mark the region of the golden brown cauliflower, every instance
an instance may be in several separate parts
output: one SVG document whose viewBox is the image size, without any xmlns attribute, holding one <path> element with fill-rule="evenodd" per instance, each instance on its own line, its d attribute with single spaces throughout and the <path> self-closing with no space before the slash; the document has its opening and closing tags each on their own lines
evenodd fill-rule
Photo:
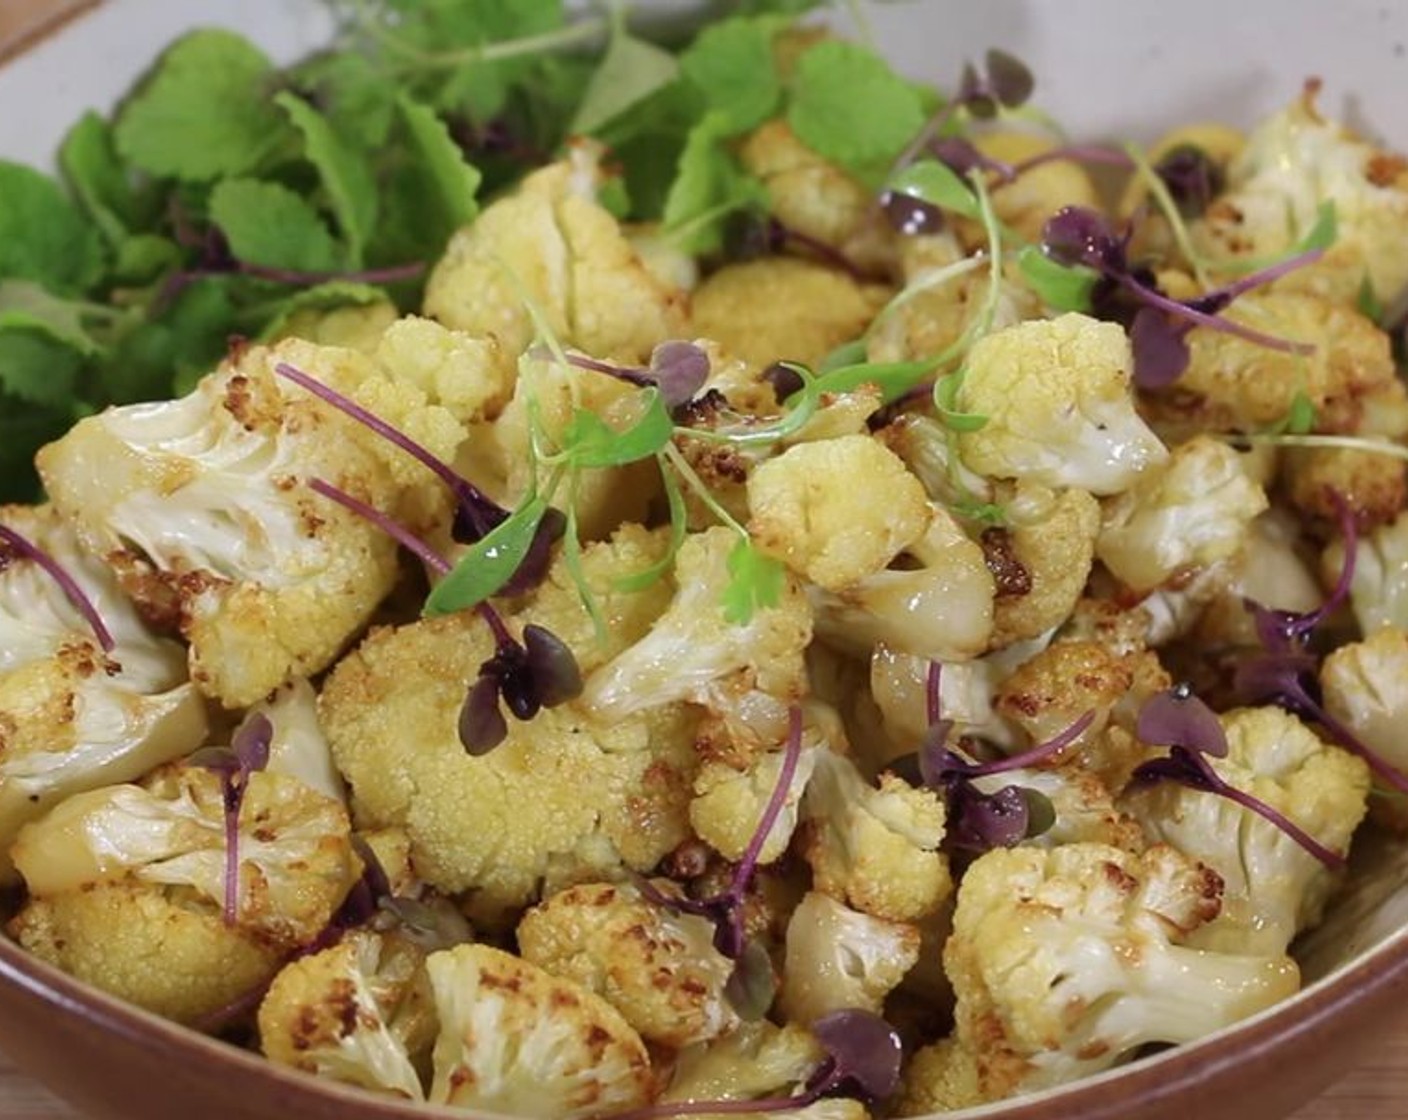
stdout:
<svg viewBox="0 0 1408 1120">
<path fill-rule="evenodd" d="M 149 614 L 178 627 L 190 644 L 191 677 L 203 691 L 229 707 L 246 707 L 292 677 L 313 675 L 327 666 L 364 624 L 393 585 L 397 574 L 395 543 L 378 528 L 307 487 L 319 478 L 389 513 L 418 491 L 426 508 L 443 510 L 446 502 L 426 468 L 304 389 L 276 375 L 275 367 L 285 362 L 358 401 L 441 456 L 451 459 L 463 429 L 443 410 L 427 405 L 419 390 L 392 382 L 362 353 L 288 340 L 271 348 L 253 347 L 238 352 L 180 401 L 113 408 L 83 421 L 38 454 L 38 465 L 56 507 L 86 546 L 114 569 L 122 585 Z"/>
<path fill-rule="evenodd" d="M 800 444 L 759 465 L 748 478 L 747 493 L 752 516 L 747 527 L 757 546 L 822 588 L 837 591 L 881 570 L 923 534 L 930 520 L 930 509 L 923 486 L 894 453 L 871 437 L 858 434 Z"/>
<path fill-rule="evenodd" d="M 581 884 L 552 895 L 526 913 L 517 929 L 518 948 L 524 960 L 554 975 L 574 981 L 608 1001 L 646 1041 L 675 1049 L 714 1038 L 739 1026 L 739 1018 L 723 994 L 734 964 L 713 947 L 714 924 L 704 917 L 671 911 L 627 884 Z"/>
<path fill-rule="evenodd" d="M 1320 681 L 1326 710 L 1381 758 L 1402 773 L 1408 773 L 1408 740 L 1403 733 L 1408 712 L 1408 634 L 1396 626 L 1384 625 L 1361 641 L 1345 644 L 1328 655 L 1321 666 Z M 1398 796 L 1370 798 L 1370 815 L 1402 832 L 1408 831 L 1408 804 Z"/>
<path fill-rule="evenodd" d="M 508 355 L 520 355 L 537 333 L 527 305 L 532 301 L 559 342 L 610 360 L 643 362 L 656 344 L 686 332 L 687 293 L 661 281 L 644 263 L 614 218 L 595 198 L 604 178 L 599 163 L 603 153 L 599 146 L 583 141 L 572 146 L 566 158 L 528 175 L 514 192 L 485 208 L 474 222 L 454 235 L 428 280 L 424 313 L 450 328 L 495 341 Z"/>
<path fill-rule="evenodd" d="M 645 1105 L 654 1093 L 654 1080 L 649 1055 L 640 1037 L 605 1000 L 569 980 L 556 977 L 512 955 L 484 945 L 464 945 L 432 954 L 426 961 L 441 1029 L 433 1051 L 434 1073 L 429 1102 L 542 1120 L 582 1120 Z"/>
</svg>

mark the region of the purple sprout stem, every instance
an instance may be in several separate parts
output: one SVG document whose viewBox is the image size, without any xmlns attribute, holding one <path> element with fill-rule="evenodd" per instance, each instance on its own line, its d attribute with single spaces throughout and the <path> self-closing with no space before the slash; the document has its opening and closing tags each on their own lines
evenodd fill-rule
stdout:
<svg viewBox="0 0 1408 1120">
<path fill-rule="evenodd" d="M 1093 722 L 1095 714 L 1094 710 L 1086 712 L 1053 738 L 1017 754 L 985 763 L 975 764 L 964 772 L 964 778 L 980 777 L 1022 768 L 1040 763 L 1075 741 Z"/>
<path fill-rule="evenodd" d="M 281 362 L 275 366 L 275 373 L 298 385 L 402 449 L 429 469 L 449 487 L 469 515 L 476 531 L 483 535 L 488 531 L 474 507 L 477 502 L 493 508 L 495 504 L 475 486 L 423 446 L 341 393 L 324 384 L 289 363 Z"/>
<path fill-rule="evenodd" d="M 928 726 L 932 728 L 940 722 L 941 716 L 941 684 L 942 666 L 941 662 L 930 660 L 926 669 L 925 687 L 926 721 Z"/>
<path fill-rule="evenodd" d="M 642 369 L 620 366 L 581 354 L 570 353 L 565 355 L 566 362 L 576 368 L 604 374 L 642 388 L 654 387 L 656 383 Z"/>
<path fill-rule="evenodd" d="M 113 653 L 116 643 L 93 602 L 77 582 L 55 559 L 36 544 L 8 526 L 0 525 L 0 539 L 23 556 L 38 564 L 57 584 L 71 603 L 85 619 L 105 654 Z"/>
<path fill-rule="evenodd" d="M 1395 789 L 1408 794 L 1408 777 L 1361 741 L 1353 731 L 1321 706 L 1311 701 L 1310 713 L 1330 734 L 1341 746 L 1362 758 L 1374 773 Z"/>
<path fill-rule="evenodd" d="M 244 798 L 246 777 L 238 773 L 234 775 L 222 773 L 221 778 L 224 789 L 225 810 L 224 818 L 225 858 L 223 912 L 224 925 L 228 928 L 235 928 L 238 922 L 239 902 L 239 818 Z"/>
<path fill-rule="evenodd" d="M 1314 249 L 1291 257 L 1245 276 L 1200 298 L 1212 298 L 1230 301 L 1250 290 L 1270 284 L 1291 272 L 1314 263 L 1324 256 L 1324 249 Z"/>
<path fill-rule="evenodd" d="M 1288 341 L 1256 330 L 1218 315 L 1200 311 L 1142 284 L 1126 273 L 1104 270 L 1104 273 L 1149 306 L 1191 323 L 1228 334 L 1279 352 L 1305 355 L 1313 353 L 1315 348 L 1312 344 Z"/>
<path fill-rule="evenodd" d="M 349 271 L 306 271 L 259 265 L 240 261 L 236 265 L 236 271 L 245 275 L 278 283 L 294 285 L 314 285 L 331 281 L 343 281 L 372 284 L 389 284 L 415 279 L 425 271 L 425 265 L 422 261 L 380 268 Z M 215 274 L 222 270 L 211 270 L 209 274 Z"/>
<path fill-rule="evenodd" d="M 819 257 L 824 262 L 844 272 L 854 280 L 861 281 L 865 280 L 865 274 L 858 266 L 837 249 L 821 240 L 797 230 L 775 219 L 772 219 L 784 242 L 791 241 Z"/>
<path fill-rule="evenodd" d="M 370 522 L 417 556 L 427 566 L 441 575 L 448 574 L 452 569 L 450 562 L 429 545 L 392 518 L 373 507 L 320 478 L 312 478 L 308 483 L 310 489 L 350 510 Z"/>
<path fill-rule="evenodd" d="M 788 732 L 778 779 L 756 829 L 735 870 L 729 893 L 737 898 L 741 898 L 755 870 L 767 838 L 781 814 L 797 768 L 801 752 L 802 718 L 801 708 L 795 705 L 789 707 Z"/>
</svg>

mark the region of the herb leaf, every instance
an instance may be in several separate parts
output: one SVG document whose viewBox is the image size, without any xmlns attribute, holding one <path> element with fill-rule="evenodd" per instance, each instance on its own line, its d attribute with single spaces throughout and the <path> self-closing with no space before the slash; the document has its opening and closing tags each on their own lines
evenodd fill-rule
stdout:
<svg viewBox="0 0 1408 1120">
<path fill-rule="evenodd" d="M 761 553 L 747 537 L 741 537 L 730 552 L 726 562 L 730 580 L 723 597 L 723 614 L 726 621 L 741 626 L 750 622 L 758 609 L 775 607 L 779 603 L 784 584 L 785 570 L 780 562 Z"/>
<path fill-rule="evenodd" d="M 781 99 L 782 87 L 773 53 L 773 39 L 779 27 L 777 18 L 731 18 L 705 28 L 680 58 L 681 71 L 714 112 L 722 117 L 723 135 L 733 135 L 753 129 L 773 115 Z"/>
<path fill-rule="evenodd" d="M 979 207 L 969 183 L 941 161 L 926 159 L 913 162 L 893 176 L 887 185 L 888 190 L 901 193 L 946 210 L 954 212 L 975 220 L 981 217 Z"/>
<path fill-rule="evenodd" d="M 260 166 L 288 137 L 287 126 L 268 98 L 268 85 L 275 75 L 266 57 L 242 36 L 226 30 L 204 29 L 187 34 L 164 52 L 150 78 L 124 106 L 117 123 L 115 136 L 119 153 L 138 168 L 155 175 L 199 182 L 249 172 Z"/>
<path fill-rule="evenodd" d="M 433 588 L 426 600 L 423 611 L 425 617 L 433 617 L 474 607 L 494 594 L 512 578 L 532 545 L 538 526 L 548 507 L 546 499 L 534 496 L 488 534 L 468 548 L 449 574 Z"/>
<path fill-rule="evenodd" d="M 224 234 L 234 255 L 240 260 L 249 264 L 308 272 L 335 271 L 342 263 L 338 246 L 317 211 L 300 195 L 280 184 L 252 179 L 224 179 L 211 194 L 209 206 L 212 219 Z"/>
<path fill-rule="evenodd" d="M 618 20 L 602 62 L 590 80 L 569 130 L 576 133 L 593 133 L 654 93 L 673 83 L 679 75 L 679 61 L 668 52 L 628 33 L 622 20 Z"/>
<path fill-rule="evenodd" d="M 361 267 L 364 250 L 375 223 L 377 211 L 377 190 L 370 169 L 359 153 L 352 149 L 338 136 L 329 120 L 310 105 L 289 93 L 277 94 L 274 100 L 302 136 L 305 156 L 317 169 L 333 213 L 348 246 L 347 265 L 353 268 Z"/>
<path fill-rule="evenodd" d="M 816 152 L 862 174 L 897 157 L 925 122 L 924 102 L 917 89 L 897 75 L 876 53 L 859 45 L 832 40 L 819 43 L 804 53 L 796 64 L 787 121 L 799 138 Z"/>
<path fill-rule="evenodd" d="M 665 199 L 663 217 L 665 231 L 676 239 L 677 247 L 687 253 L 698 255 L 716 252 L 723 243 L 726 218 L 739 211 L 766 204 L 766 190 L 758 181 L 747 175 L 722 142 L 732 133 L 728 118 L 721 113 L 709 113 L 691 129 L 680 157 L 676 176 Z"/>
<path fill-rule="evenodd" d="M 34 281 L 62 294 L 78 293 L 96 281 L 102 270 L 102 250 L 97 234 L 55 182 L 38 171 L 0 159 L 0 277 Z"/>
<path fill-rule="evenodd" d="M 601 468 L 623 465 L 653 456 L 669 442 L 674 432 L 674 423 L 657 389 L 647 389 L 644 394 L 648 399 L 645 411 L 638 421 L 623 431 L 614 430 L 592 411 L 581 409 L 577 410 L 562 434 L 563 458 L 573 466 L 580 468 Z"/>
<path fill-rule="evenodd" d="M 1063 265 L 1051 259 L 1038 246 L 1028 245 L 1018 253 L 1018 266 L 1026 282 L 1044 303 L 1055 310 L 1088 312 L 1091 307 L 1092 290 L 1099 277 L 1095 271 L 1083 265 Z"/>
</svg>

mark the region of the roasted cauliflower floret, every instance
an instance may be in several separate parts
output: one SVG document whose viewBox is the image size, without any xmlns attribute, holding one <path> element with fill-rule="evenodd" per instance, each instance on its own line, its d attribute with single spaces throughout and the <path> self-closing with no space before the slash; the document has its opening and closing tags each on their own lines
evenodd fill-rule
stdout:
<svg viewBox="0 0 1408 1120">
<path fill-rule="evenodd" d="M 973 1052 L 960 1044 L 956 1038 L 948 1037 L 918 1050 L 911 1055 L 904 1069 L 898 1095 L 894 1105 L 894 1115 L 901 1117 L 922 1116 L 981 1105 L 985 1099 L 980 1087 L 977 1057 Z"/>
<path fill-rule="evenodd" d="M 664 282 L 646 266 L 614 218 L 595 198 L 604 178 L 599 163 L 603 151 L 595 144 L 577 143 L 564 159 L 528 175 L 514 192 L 484 208 L 474 223 L 454 235 L 428 280 L 424 313 L 445 326 L 478 338 L 491 338 L 510 355 L 520 355 L 537 333 L 527 305 L 532 301 L 559 342 L 604 358 L 634 363 L 646 360 L 657 343 L 685 334 L 687 293 Z"/>
<path fill-rule="evenodd" d="M 776 605 L 757 609 L 746 623 L 731 622 L 725 616 L 725 592 L 730 580 L 731 557 L 740 539 L 729 529 L 717 527 L 690 536 L 679 549 L 674 565 L 675 597 L 647 634 L 587 678 L 581 702 L 598 720 L 611 721 L 684 699 L 716 708 L 734 706 L 742 696 L 761 695 L 779 709 L 801 698 L 805 691 L 804 651 L 811 638 L 812 612 L 795 577 L 787 576 Z"/>
<path fill-rule="evenodd" d="M 736 1031 L 706 1044 L 692 1046 L 679 1053 L 669 1084 L 661 1095 L 660 1102 L 743 1100 L 777 1096 L 806 1081 L 826 1056 L 811 1032 L 799 1025 L 778 1026 L 766 1020 L 742 1023 Z"/>
<path fill-rule="evenodd" d="M 1351 580 L 1350 600 L 1354 616 L 1363 634 L 1370 635 L 1386 625 L 1408 630 L 1408 516 L 1400 516 L 1393 521 L 1359 537 L 1356 543 L 1355 565 Z M 1323 574 L 1333 580 L 1345 564 L 1345 545 L 1342 537 L 1336 537 L 1326 549 L 1322 558 Z"/>
<path fill-rule="evenodd" d="M 1026 241 L 1040 243 L 1046 221 L 1061 208 L 1069 206 L 1100 208 L 1101 202 L 1089 173 L 1077 160 L 1051 159 L 1028 169 L 1011 181 L 1001 184 L 992 191 L 992 205 L 997 218 L 1013 229 Z M 976 135 L 976 145 L 986 157 L 1013 165 L 1043 155 L 1058 145 L 1058 141 L 1031 132 L 996 131 Z"/>
<path fill-rule="evenodd" d="M 271 693 L 268 699 L 250 710 L 268 718 L 272 728 L 268 761 L 264 769 L 271 773 L 288 775 L 328 797 L 345 803 L 346 792 L 318 718 L 316 692 L 306 680 L 298 679 Z"/>
<path fill-rule="evenodd" d="M 382 1093 L 417 1101 L 426 1099 L 416 1062 L 428 1058 L 437 1030 L 423 951 L 401 936 L 355 929 L 332 947 L 288 963 L 273 981 L 258 1010 L 259 1047 L 270 1061 Z"/>
<path fill-rule="evenodd" d="M 994 580 L 981 547 L 966 535 L 956 518 L 935 503 L 930 508 L 927 530 L 904 550 L 904 564 L 874 573 L 833 594 L 813 590 L 817 633 L 833 645 L 859 656 L 868 656 L 877 645 L 928 659 L 957 662 L 975 657 L 988 646 L 993 632 Z"/>
<path fill-rule="evenodd" d="M 863 283 L 834 268 L 798 258 L 770 257 L 724 266 L 707 278 L 693 294 L 693 327 L 696 334 L 718 341 L 730 353 L 744 360 L 751 368 L 762 369 L 782 359 L 814 366 L 834 348 L 859 337 L 888 297 L 889 289 L 877 284 Z"/>
<path fill-rule="evenodd" d="M 740 860 L 760 826 L 766 807 L 783 779 L 784 751 L 756 751 L 741 768 L 728 761 L 708 759 L 701 764 L 694 783 L 695 796 L 689 807 L 690 824 L 699 837 L 728 860 Z M 818 757 L 826 752 L 826 747 L 805 741 L 815 736 L 806 732 L 794 771 L 777 818 L 761 845 L 758 860 L 765 865 L 779 859 L 787 848 L 797 827 L 803 794 L 812 777 Z"/>
<path fill-rule="evenodd" d="M 1294 993 L 1299 983 L 1297 966 L 1285 955 L 1236 956 L 1182 947 L 1178 941 L 1217 912 L 1220 883 L 1215 873 L 1161 844 L 1137 856 L 1100 844 L 1074 844 L 1043 850 L 1027 847 L 989 851 L 970 865 L 959 888 L 953 933 L 943 955 L 956 995 L 956 1044 L 973 1056 L 979 1099 L 987 1101 L 1062 1083 L 1113 1066 L 1146 1044 L 1188 1042 L 1246 1017 Z M 935 1062 L 935 1075 L 947 1078 L 948 1063 Z"/>
<path fill-rule="evenodd" d="M 515 355 L 508 352 L 493 336 L 475 337 L 463 331 L 449 329 L 429 319 L 409 315 L 390 325 L 381 337 L 374 355 L 395 380 L 415 386 L 433 403 L 444 407 L 456 420 L 466 424 L 496 418 L 511 396 L 516 376 Z"/>
<path fill-rule="evenodd" d="M 723 992 L 734 965 L 712 945 L 715 925 L 704 917 L 670 910 L 628 885 L 582 884 L 553 895 L 526 913 L 517 929 L 518 948 L 524 960 L 552 974 L 570 979 L 607 1000 L 646 1041 L 675 1049 L 715 1038 L 739 1026 L 739 1019 Z"/>
<path fill-rule="evenodd" d="M 20 831 L 12 853 L 32 899 L 46 899 L 107 883 L 132 882 L 179 894 L 189 908 L 219 913 L 226 896 L 226 812 L 221 780 L 212 770 L 185 766 L 161 769 L 140 785 L 117 785 L 77 794 Z M 238 818 L 238 880 L 233 918 L 235 925 L 276 950 L 289 952 L 312 941 L 322 932 L 362 870 L 351 846 L 349 817 L 342 805 L 293 778 L 262 771 L 250 774 Z"/>
<path fill-rule="evenodd" d="M 441 1029 L 433 1051 L 434 1078 L 428 1099 L 433 1103 L 545 1120 L 576 1120 L 624 1111 L 648 1103 L 654 1090 L 650 1057 L 640 1037 L 605 1000 L 573 982 L 556 977 L 512 955 L 484 945 L 463 945 L 429 955 L 427 966 Z"/>
<path fill-rule="evenodd" d="M 361 402 L 438 453 L 451 458 L 462 429 L 442 410 L 427 406 L 417 390 L 387 381 L 365 355 L 288 340 L 272 348 L 255 347 L 239 352 L 179 401 L 119 407 L 81 421 L 65 437 L 41 450 L 37 462 L 55 506 L 91 552 L 104 558 L 147 612 L 177 625 L 190 643 L 191 677 L 202 690 L 230 707 L 245 707 L 294 676 L 308 676 L 325 668 L 364 624 L 394 583 L 397 572 L 395 542 L 374 525 L 312 491 L 307 483 L 318 478 L 393 513 L 412 491 L 425 490 L 445 505 L 425 468 L 302 388 L 275 375 L 275 367 L 285 362 Z"/>
<path fill-rule="evenodd" d="M 836 592 L 880 571 L 925 532 L 931 511 L 922 485 L 895 454 L 868 435 L 851 435 L 797 445 L 756 467 L 746 485 L 751 513 L 748 530 L 760 549 L 787 563 L 789 567 L 820 587 Z"/>
<path fill-rule="evenodd" d="M 1383 626 L 1361 641 L 1341 646 L 1326 657 L 1319 673 L 1325 708 L 1383 760 L 1401 773 L 1408 773 L 1408 739 L 1403 732 L 1408 723 L 1408 634 L 1395 626 Z M 1376 819 L 1387 821 L 1399 831 L 1408 831 L 1408 808 L 1399 797 L 1371 798 L 1371 811 Z"/>
<path fill-rule="evenodd" d="M 335 759 L 351 787 L 354 813 L 362 827 L 404 826 L 412 840 L 414 865 L 428 883 L 450 893 L 468 892 L 468 905 L 476 920 L 499 926 L 536 898 L 541 888 L 618 876 L 624 865 L 641 871 L 650 868 L 688 836 L 686 812 L 694 769 L 693 717 L 678 705 L 662 704 L 638 714 L 598 722 L 575 701 L 543 710 L 528 722 L 510 719 L 506 739 L 488 755 L 470 756 L 459 740 L 458 723 L 468 686 L 495 646 L 478 615 L 464 612 L 372 633 L 362 646 L 341 661 L 321 693 L 320 710 Z"/>
<path fill-rule="evenodd" d="M 226 926 L 217 908 L 195 908 L 157 886 L 129 879 L 92 884 L 90 888 L 31 898 L 5 929 L 24 949 L 86 983 L 178 1023 L 198 1026 L 222 1009 L 260 989 L 276 972 L 284 955 L 247 928 Z"/>
<path fill-rule="evenodd" d="M 1338 302 L 1353 305 L 1366 279 L 1379 299 L 1390 304 L 1408 281 L 1408 168 L 1401 157 L 1383 151 L 1339 123 L 1322 116 L 1315 103 L 1320 83 L 1308 82 L 1304 91 L 1288 108 L 1265 119 L 1248 137 L 1245 146 L 1229 165 L 1229 186 L 1192 230 L 1196 248 L 1215 259 L 1235 264 L 1243 260 L 1275 258 L 1284 254 L 1315 224 L 1318 208 L 1327 201 L 1335 206 L 1338 236 L 1322 259 L 1281 280 L 1283 286 L 1326 293 Z"/>
<path fill-rule="evenodd" d="M 1192 935 L 1190 944 L 1226 952 L 1259 955 L 1282 953 L 1296 933 L 1317 924 L 1339 878 L 1283 830 L 1227 798 L 1166 782 L 1126 794 L 1121 806 L 1137 818 L 1151 837 L 1169 843 L 1214 869 L 1225 882 L 1223 910 L 1217 919 Z M 1241 708 L 1219 717 L 1228 741 L 1228 757 L 1207 760 L 1225 781 L 1270 805 L 1332 852 L 1347 853 L 1353 832 L 1365 815 L 1370 774 L 1363 760 L 1321 740 L 1296 717 L 1278 708 Z"/>
<path fill-rule="evenodd" d="M 1005 505 L 1007 525 L 983 535 L 985 561 L 996 577 L 990 648 L 998 649 L 1040 637 L 1066 620 L 1083 593 L 1093 564 L 1100 519 L 1099 504 L 1091 494 L 1078 488 L 1056 493 L 1039 484 L 1023 483 Z"/>
<path fill-rule="evenodd" d="M 960 433 L 957 441 L 964 464 L 983 475 L 1030 481 L 1053 487 L 1076 487 L 1103 496 L 1126 490 L 1145 471 L 1162 463 L 1168 455 L 1163 445 L 1134 410 L 1130 373 L 1133 355 L 1122 327 L 1070 312 L 1055 319 L 1027 321 L 984 336 L 971 349 L 956 404 L 960 411 L 987 417 L 979 429 Z"/>
<path fill-rule="evenodd" d="M 1095 555 L 1130 590 L 1143 595 L 1183 572 L 1231 557 L 1241 550 L 1251 521 L 1269 506 L 1263 490 L 1245 474 L 1238 453 L 1226 444 L 1210 437 L 1197 437 L 1174 448 L 1166 470 L 1144 474 L 1134 486 L 1105 504 Z"/>
<path fill-rule="evenodd" d="M 913 787 L 892 773 L 881 774 L 878 789 L 865 781 L 849 759 L 825 750 L 820 753 L 803 802 L 803 816 L 807 826 L 801 849 L 813 871 L 815 889 L 870 915 L 891 921 L 912 922 L 936 911 L 953 889 L 946 855 L 938 850 L 945 832 L 945 804 L 933 790 Z"/>
<path fill-rule="evenodd" d="M 882 919 L 854 910 L 823 893 L 809 891 L 793 913 L 787 929 L 780 1004 L 783 1015 L 790 1021 L 806 1026 L 830 1012 L 859 1007 L 880 1015 L 886 998 L 918 960 L 921 934 L 915 925 Z"/>
<path fill-rule="evenodd" d="M 208 731 L 203 701 L 186 678 L 185 653 L 178 644 L 151 635 L 106 568 L 85 554 L 72 532 L 46 507 L 0 507 L 0 523 L 49 555 L 90 601 L 115 645 L 105 654 L 96 635 L 56 580 L 35 561 L 11 551 L 0 540 L 0 884 L 13 879 L 8 850 L 19 828 L 71 794 L 134 778 L 201 745 Z"/>
</svg>

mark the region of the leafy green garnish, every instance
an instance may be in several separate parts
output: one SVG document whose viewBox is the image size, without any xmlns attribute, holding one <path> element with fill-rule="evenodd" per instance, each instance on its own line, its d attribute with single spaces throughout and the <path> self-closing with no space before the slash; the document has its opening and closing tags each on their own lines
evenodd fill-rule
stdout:
<svg viewBox="0 0 1408 1120">
<path fill-rule="evenodd" d="M 33 169 L 0 159 L 0 277 L 34 281 L 61 293 L 78 293 L 92 284 L 101 273 L 103 265 L 100 236 L 54 181 Z"/>
<path fill-rule="evenodd" d="M 740 537 L 728 555 L 727 568 L 730 578 L 724 594 L 723 615 L 726 621 L 736 625 L 746 625 L 751 621 L 757 610 L 775 607 L 780 601 L 785 579 L 785 569 L 780 562 L 758 551 L 750 539 L 745 535 Z"/>
<path fill-rule="evenodd" d="M 341 263 L 338 246 L 317 210 L 299 194 L 277 183 L 256 179 L 224 179 L 211 194 L 209 205 L 212 221 L 223 233 L 236 257 L 250 264 L 274 268 L 323 273 L 337 269 Z"/>
<path fill-rule="evenodd" d="M 679 59 L 682 72 L 720 122 L 719 129 L 722 135 L 735 135 L 757 127 L 774 114 L 781 100 L 782 86 L 773 51 L 773 40 L 781 25 L 777 19 L 737 17 L 706 27 Z"/>
<path fill-rule="evenodd" d="M 598 130 L 644 99 L 675 81 L 679 73 L 680 62 L 667 51 L 632 35 L 626 27 L 623 16 L 618 14 L 613 23 L 611 38 L 605 55 L 590 82 L 570 126 L 571 132 L 590 133 Z"/>
<path fill-rule="evenodd" d="M 786 119 L 801 141 L 818 153 L 866 177 L 896 158 L 924 125 L 926 115 L 923 97 L 914 86 L 897 75 L 877 53 L 856 44 L 828 39 L 810 48 L 797 60 Z"/>
<path fill-rule="evenodd" d="M 966 374 L 966 369 L 960 369 L 939 379 L 935 385 L 933 396 L 936 412 L 946 427 L 955 432 L 965 433 L 980 430 L 988 423 L 989 418 L 981 414 L 961 411 L 957 407 L 957 402 Z"/>
<path fill-rule="evenodd" d="M 1356 307 L 1360 312 L 1376 324 L 1381 324 L 1385 313 L 1385 309 L 1374 288 L 1371 278 L 1366 274 L 1363 278 L 1356 297 Z"/>
<path fill-rule="evenodd" d="M 371 170 L 362 154 L 341 139 L 330 121 L 305 101 L 285 92 L 275 96 L 275 103 L 283 110 L 302 137 L 305 157 L 317 170 L 332 213 L 337 222 L 346 246 L 346 259 L 349 267 L 360 267 L 377 217 L 377 191 Z"/>
<path fill-rule="evenodd" d="M 664 203 L 663 220 L 665 232 L 682 252 L 705 255 L 721 248 L 726 220 L 740 211 L 764 207 L 767 193 L 758 181 L 747 175 L 724 143 L 732 133 L 728 118 L 720 113 L 709 113 L 689 131 L 674 178 Z"/>
<path fill-rule="evenodd" d="M 506 584 L 518 569 L 532 544 L 539 525 L 548 507 L 546 500 L 535 496 L 527 501 L 493 530 L 466 550 L 449 573 L 432 589 L 423 607 L 424 616 L 433 617 L 471 608 L 486 600 Z"/>
<path fill-rule="evenodd" d="M 909 195 L 942 209 L 954 212 L 971 219 L 978 219 L 980 215 L 979 207 L 970 184 L 946 165 L 936 160 L 926 159 L 913 162 L 892 176 L 887 185 L 890 191 Z"/>
<path fill-rule="evenodd" d="M 601 468 L 625 465 L 654 456 L 669 442 L 674 430 L 674 424 L 656 389 L 646 389 L 644 393 L 646 404 L 642 417 L 623 432 L 612 428 L 594 412 L 584 409 L 577 409 L 559 438 L 561 449 L 558 455 L 544 459 L 549 463 L 560 461 L 577 468 Z"/>
<path fill-rule="evenodd" d="M 1018 253 L 1018 265 L 1025 281 L 1045 304 L 1058 311 L 1089 312 L 1091 305 L 1092 290 L 1099 277 L 1095 271 L 1083 265 L 1065 266 L 1051 259 L 1036 245 L 1027 245 Z"/>
</svg>

